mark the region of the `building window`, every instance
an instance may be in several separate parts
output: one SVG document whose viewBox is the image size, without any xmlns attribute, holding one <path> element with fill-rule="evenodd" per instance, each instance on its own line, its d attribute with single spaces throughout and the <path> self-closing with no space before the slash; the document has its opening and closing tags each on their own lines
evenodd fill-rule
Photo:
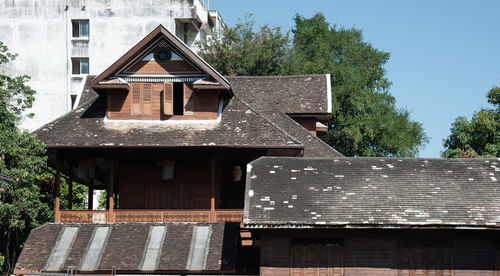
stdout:
<svg viewBox="0 0 500 276">
<path fill-rule="evenodd" d="M 173 115 L 183 115 L 184 113 L 184 96 L 183 83 L 177 82 L 178 83 L 174 83 L 173 100 Z"/>
<path fill-rule="evenodd" d="M 89 36 L 89 20 L 73 20 L 72 23 L 72 34 L 73 38 L 88 38 Z"/>
<path fill-rule="evenodd" d="M 72 74 L 89 74 L 89 59 L 87 58 L 72 58 Z"/>
</svg>

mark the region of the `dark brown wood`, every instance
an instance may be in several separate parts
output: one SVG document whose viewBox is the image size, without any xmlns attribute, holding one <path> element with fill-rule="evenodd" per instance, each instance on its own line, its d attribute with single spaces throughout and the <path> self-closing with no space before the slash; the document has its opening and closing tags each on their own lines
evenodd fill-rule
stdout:
<svg viewBox="0 0 500 276">
<path fill-rule="evenodd" d="M 74 177 L 72 168 L 70 166 L 69 170 L 68 185 L 68 209 L 71 210 L 72 210 L 73 196 L 73 185 Z"/>
<path fill-rule="evenodd" d="M 89 182 L 88 193 L 88 210 L 93 210 L 93 201 L 94 183 L 94 178 L 90 178 Z"/>
<path fill-rule="evenodd" d="M 61 221 L 60 208 L 60 178 L 61 168 L 60 161 L 56 156 L 56 166 L 55 185 L 55 190 L 54 209 L 54 219 L 56 223 L 60 222 Z"/>
<path fill-rule="evenodd" d="M 440 276 L 473 276 L 496 275 L 498 268 L 495 263 L 496 250 L 493 248 L 498 235 L 497 231 L 465 230 L 424 230 L 420 229 L 408 230 L 371 229 L 361 230 L 346 229 L 316 230 L 287 230 L 269 230 L 260 233 L 261 243 L 261 275 L 276 275 L 280 276 L 299 275 L 344 275 L 417 276 L 431 275 Z M 339 239 L 344 243 L 339 247 L 330 245 L 326 246 L 318 245 L 311 246 L 294 244 L 292 240 L 297 238 L 314 239 Z"/>
<path fill-rule="evenodd" d="M 192 84 L 185 83 L 183 84 L 184 104 L 183 102 L 184 108 L 184 115 L 194 115 L 195 111 L 194 106 L 195 108 L 195 103 L 194 105 L 195 98 L 193 94 Z"/>
<path fill-rule="evenodd" d="M 108 195 L 107 193 L 108 201 L 108 208 L 109 212 L 108 217 L 108 222 L 114 222 L 114 212 L 113 214 L 114 206 L 114 174 L 115 162 L 115 158 L 113 153 L 110 153 L 109 160 L 109 178 Z"/>
<path fill-rule="evenodd" d="M 173 83 L 167 82 L 164 83 L 163 96 L 163 114 L 166 115 L 173 115 Z"/>
<path fill-rule="evenodd" d="M 214 157 L 212 157 L 210 161 L 210 165 L 211 169 L 210 177 L 210 222 L 216 222 L 216 215 L 215 211 L 216 207 L 215 205 L 216 199 L 216 190 L 215 192 L 216 186 L 216 161 Z"/>
</svg>

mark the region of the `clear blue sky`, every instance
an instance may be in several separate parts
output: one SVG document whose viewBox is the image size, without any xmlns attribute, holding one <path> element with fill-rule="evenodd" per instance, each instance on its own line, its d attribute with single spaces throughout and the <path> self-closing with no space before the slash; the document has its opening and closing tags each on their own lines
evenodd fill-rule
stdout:
<svg viewBox="0 0 500 276">
<path fill-rule="evenodd" d="M 442 141 L 450 132 L 451 123 L 458 116 L 466 116 L 469 120 L 473 113 L 483 107 L 492 107 L 487 103 L 485 95 L 493 86 L 500 86 L 500 1 L 422 0 L 415 1 L 387 0 L 343 0 L 311 0 L 307 1 L 289 0 L 254 0 L 250 1 L 232 0 L 210 0 L 210 9 L 218 9 L 227 25 L 232 26 L 247 13 L 252 13 L 257 25 L 268 24 L 272 26 L 280 26 L 286 30 L 293 28 L 293 18 L 296 13 L 309 17 L 318 12 L 322 12 L 330 23 L 350 28 L 355 27 L 363 30 L 364 39 L 378 49 L 391 53 L 391 57 L 386 67 L 388 78 L 392 81 L 391 94 L 396 97 L 398 107 L 411 110 L 411 119 L 422 122 L 430 141 L 420 153 L 420 157 L 438 157 L 443 148 Z"/>
</svg>

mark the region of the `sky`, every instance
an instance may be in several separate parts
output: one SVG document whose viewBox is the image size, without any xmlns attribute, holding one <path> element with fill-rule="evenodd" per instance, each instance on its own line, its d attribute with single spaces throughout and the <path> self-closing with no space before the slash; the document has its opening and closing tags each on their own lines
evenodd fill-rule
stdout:
<svg viewBox="0 0 500 276">
<path fill-rule="evenodd" d="M 317 12 L 323 13 L 330 24 L 349 28 L 354 27 L 363 31 L 364 40 L 370 43 L 376 48 L 390 53 L 391 57 L 385 68 L 388 79 L 393 83 L 390 92 L 396 99 L 396 107 L 408 109 L 411 113 L 411 119 L 422 123 L 430 141 L 420 152 L 419 157 L 439 157 L 443 149 L 443 140 L 449 135 L 452 122 L 459 116 L 466 116 L 469 120 L 474 113 L 482 108 L 491 108 L 486 99 L 487 92 L 495 86 L 500 86 L 500 0 L 465 1 L 459 0 L 424 0 L 412 1 L 390 0 L 311 0 L 307 1 L 289 0 L 210 0 L 210 9 L 218 10 L 229 27 L 233 26 L 248 13 L 252 13 L 257 25 L 281 26 L 285 30 L 290 30 L 294 27 L 293 18 L 296 13 L 309 18 Z"/>
</svg>

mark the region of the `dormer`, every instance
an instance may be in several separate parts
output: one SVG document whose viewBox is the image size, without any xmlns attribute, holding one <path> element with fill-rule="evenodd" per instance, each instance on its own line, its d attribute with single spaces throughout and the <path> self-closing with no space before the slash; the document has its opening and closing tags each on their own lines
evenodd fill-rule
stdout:
<svg viewBox="0 0 500 276">
<path fill-rule="evenodd" d="M 231 96 L 229 82 L 175 36 L 166 29 L 160 25 L 101 74 L 92 81 L 91 86 L 100 93 L 105 95 L 107 99 L 107 107 L 106 114 L 108 120 L 215 120 L 220 114 L 224 97 Z"/>
</svg>

